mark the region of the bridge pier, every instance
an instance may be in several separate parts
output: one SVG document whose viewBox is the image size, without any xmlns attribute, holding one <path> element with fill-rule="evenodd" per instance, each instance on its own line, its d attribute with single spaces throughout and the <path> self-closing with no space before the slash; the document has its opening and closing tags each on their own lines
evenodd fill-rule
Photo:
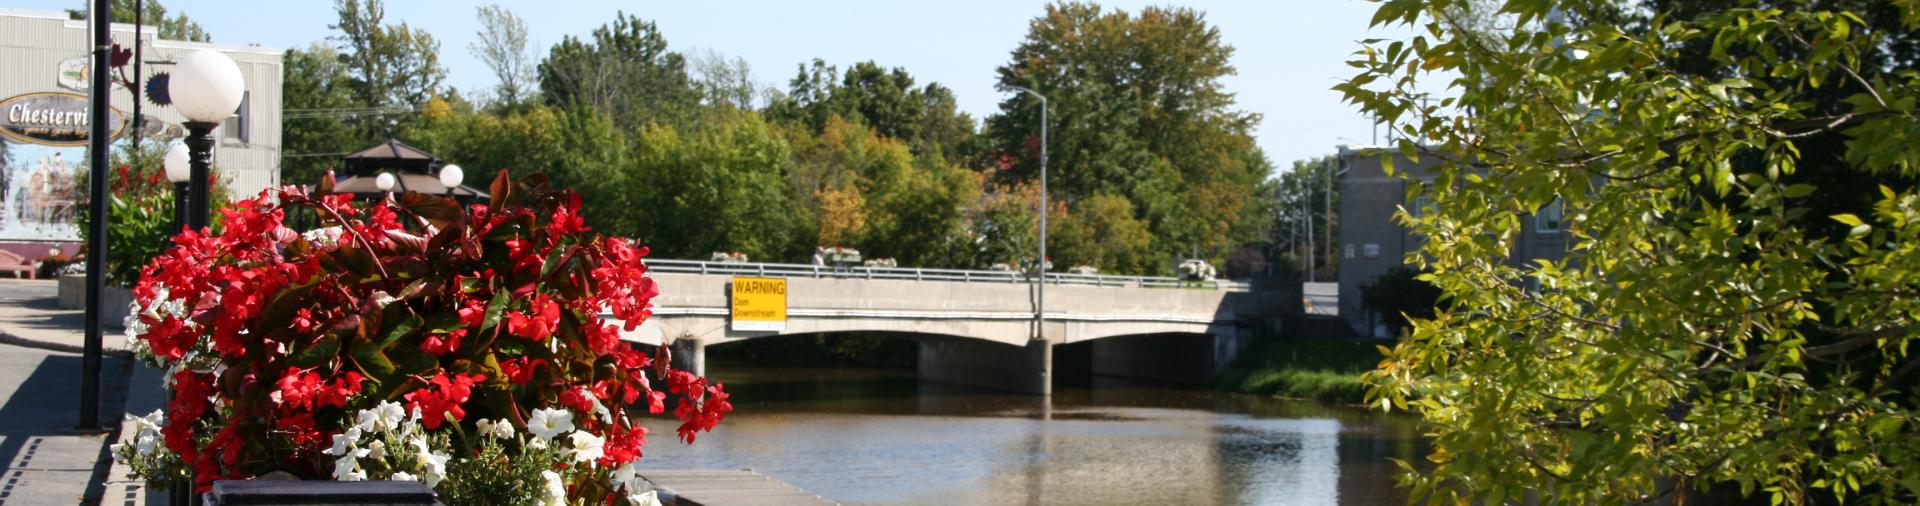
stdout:
<svg viewBox="0 0 1920 506">
<path fill-rule="evenodd" d="M 705 352 L 706 344 L 699 339 L 689 338 L 681 338 L 672 342 L 670 350 L 672 366 L 677 369 L 688 371 L 699 376 L 706 376 L 705 361 Z"/>
<path fill-rule="evenodd" d="M 1050 395 L 1052 383 L 1052 343 L 1042 340 L 1029 341 L 1025 346 L 1012 346 L 998 343 L 967 339 L 924 339 L 919 346 L 918 373 L 923 380 L 979 387 L 1033 395 Z"/>
</svg>

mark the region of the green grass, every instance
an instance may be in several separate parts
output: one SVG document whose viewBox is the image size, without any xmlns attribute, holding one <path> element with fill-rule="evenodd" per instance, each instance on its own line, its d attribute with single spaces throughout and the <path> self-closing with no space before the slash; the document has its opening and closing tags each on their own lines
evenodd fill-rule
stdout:
<svg viewBox="0 0 1920 506">
<path fill-rule="evenodd" d="M 1217 390 L 1256 395 L 1308 399 L 1331 403 L 1356 404 L 1363 403 L 1366 389 L 1361 377 L 1364 372 L 1375 367 L 1382 357 L 1372 342 L 1262 338 L 1214 382 Z"/>
</svg>

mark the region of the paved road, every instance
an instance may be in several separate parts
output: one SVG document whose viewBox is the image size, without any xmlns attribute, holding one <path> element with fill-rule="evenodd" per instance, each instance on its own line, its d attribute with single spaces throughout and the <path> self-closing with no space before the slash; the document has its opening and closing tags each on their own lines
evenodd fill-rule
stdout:
<svg viewBox="0 0 1920 506">
<path fill-rule="evenodd" d="M 56 308 L 56 286 L 53 281 L 0 279 L 0 360 L 0 506 L 99 504 L 122 505 L 159 504 L 163 494 L 144 495 L 141 484 L 129 478 L 125 466 L 114 466 L 107 450 L 128 409 L 146 414 L 160 406 L 160 373 L 132 362 L 123 351 L 121 330 L 108 327 L 104 341 L 109 352 L 102 360 L 100 422 L 107 431 L 77 432 L 82 359 L 75 351 L 81 348 L 83 329 L 82 311 Z"/>
</svg>

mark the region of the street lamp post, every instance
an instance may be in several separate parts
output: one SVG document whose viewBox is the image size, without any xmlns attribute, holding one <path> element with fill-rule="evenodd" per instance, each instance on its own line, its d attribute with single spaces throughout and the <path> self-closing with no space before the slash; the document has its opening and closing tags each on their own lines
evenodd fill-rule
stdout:
<svg viewBox="0 0 1920 506">
<path fill-rule="evenodd" d="M 190 169 L 187 227 L 196 230 L 205 229 L 209 222 L 210 166 L 214 142 L 212 131 L 219 126 L 219 122 L 234 114 L 244 96 L 244 81 L 236 64 L 226 55 L 210 50 L 200 50 L 189 54 L 179 60 L 168 84 L 172 105 L 188 120 L 184 123 L 189 133 L 186 139 Z"/>
<path fill-rule="evenodd" d="M 185 145 L 175 144 L 170 147 L 163 160 L 163 166 L 167 179 L 172 183 L 174 202 L 174 213 L 172 225 L 169 230 L 169 234 L 176 234 L 187 226 L 188 200 L 188 183 L 191 179 L 191 167 L 189 150 Z"/>
<path fill-rule="evenodd" d="M 1029 88 L 1008 85 L 1009 89 L 1029 94 L 1037 98 L 1041 103 L 1040 154 L 1040 187 L 1038 221 L 1038 255 L 1035 261 L 1034 295 L 1035 305 L 1033 343 L 1039 347 L 1037 358 L 1040 372 L 1037 388 L 1039 395 L 1051 395 L 1052 348 L 1044 333 L 1045 282 L 1048 260 L 1046 249 L 1047 218 L 1049 207 L 1049 195 L 1047 185 L 1048 145 L 1047 133 L 1048 125 L 1048 101 L 1045 96 Z"/>
</svg>

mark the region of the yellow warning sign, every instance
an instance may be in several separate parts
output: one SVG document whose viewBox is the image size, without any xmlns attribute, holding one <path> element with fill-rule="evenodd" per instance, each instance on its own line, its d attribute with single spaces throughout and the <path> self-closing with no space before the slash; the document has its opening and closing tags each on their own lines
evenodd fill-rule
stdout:
<svg viewBox="0 0 1920 506">
<path fill-rule="evenodd" d="M 731 329 L 737 331 L 784 331 L 787 314 L 787 282 L 782 278 L 735 277 L 731 284 Z"/>
</svg>

